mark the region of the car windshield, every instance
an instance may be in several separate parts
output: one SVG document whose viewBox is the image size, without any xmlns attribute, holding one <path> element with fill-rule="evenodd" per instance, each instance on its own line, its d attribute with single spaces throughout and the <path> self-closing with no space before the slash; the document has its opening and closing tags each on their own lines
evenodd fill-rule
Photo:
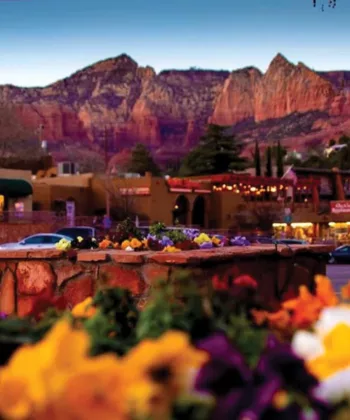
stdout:
<svg viewBox="0 0 350 420">
<path fill-rule="evenodd" d="M 62 235 L 67 236 L 74 239 L 78 237 L 79 236 L 86 238 L 91 237 L 93 234 L 93 230 L 90 228 L 64 228 L 60 230 L 56 233 Z"/>
</svg>

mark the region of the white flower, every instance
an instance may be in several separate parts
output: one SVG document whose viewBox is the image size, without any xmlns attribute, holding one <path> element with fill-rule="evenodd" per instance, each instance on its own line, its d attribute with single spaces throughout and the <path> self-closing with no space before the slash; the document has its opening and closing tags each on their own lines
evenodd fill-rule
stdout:
<svg viewBox="0 0 350 420">
<path fill-rule="evenodd" d="M 125 248 L 125 251 L 132 252 L 130 251 L 134 251 L 134 250 L 131 246 L 129 246 Z"/>
<path fill-rule="evenodd" d="M 350 308 L 343 306 L 339 306 L 335 307 L 328 307 L 323 310 L 318 320 L 315 325 L 315 330 L 318 336 L 322 338 L 332 331 L 337 325 L 342 323 L 350 326 Z"/>
<path fill-rule="evenodd" d="M 300 357 L 306 360 L 310 360 L 323 354 L 324 348 L 321 339 L 315 334 L 309 332 L 303 331 L 298 331 L 294 336 L 292 342 L 292 347 L 294 352 Z"/>
<path fill-rule="evenodd" d="M 316 388 L 315 393 L 317 397 L 332 403 L 336 403 L 340 402 L 345 398 L 349 400 L 350 398 L 350 368 L 347 368 L 333 375 L 326 379 Z"/>
</svg>

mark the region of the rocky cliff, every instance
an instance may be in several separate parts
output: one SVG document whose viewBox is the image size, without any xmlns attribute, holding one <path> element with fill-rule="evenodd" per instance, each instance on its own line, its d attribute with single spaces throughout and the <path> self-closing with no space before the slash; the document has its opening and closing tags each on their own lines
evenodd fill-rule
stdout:
<svg viewBox="0 0 350 420">
<path fill-rule="evenodd" d="M 56 146 L 64 142 L 74 142 L 103 147 L 106 127 L 110 150 L 117 151 L 131 146 L 136 142 L 142 142 L 148 145 L 161 156 L 182 154 L 197 142 L 208 122 L 223 125 L 232 126 L 236 134 L 248 143 L 256 138 L 262 142 L 279 138 L 287 144 L 307 146 L 308 142 L 320 142 L 350 131 L 350 125 L 347 121 L 350 111 L 350 71 L 317 72 L 300 63 L 294 65 L 279 53 L 272 61 L 265 75 L 253 66 L 231 72 L 192 69 L 183 71 L 174 70 L 164 71 L 158 74 L 150 67 L 139 67 L 137 63 L 126 55 L 102 61 L 77 72 L 69 77 L 43 88 L 20 88 L 13 86 L 0 86 L 0 100 L 12 105 L 24 123 L 34 127 L 44 124 L 43 137 Z"/>
</svg>

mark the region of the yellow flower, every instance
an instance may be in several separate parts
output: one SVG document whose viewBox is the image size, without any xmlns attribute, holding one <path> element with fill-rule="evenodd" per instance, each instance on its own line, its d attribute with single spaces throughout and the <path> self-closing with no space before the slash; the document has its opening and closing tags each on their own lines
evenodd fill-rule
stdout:
<svg viewBox="0 0 350 420">
<path fill-rule="evenodd" d="M 124 240 L 121 245 L 122 250 L 124 250 L 130 246 L 130 241 L 128 240 Z"/>
<path fill-rule="evenodd" d="M 142 240 L 142 243 L 143 247 L 147 249 L 148 247 L 148 241 L 146 238 Z"/>
<path fill-rule="evenodd" d="M 137 238 L 133 238 L 130 242 L 130 244 L 129 244 L 133 249 L 138 248 L 139 248 L 143 245 L 142 244 Z"/>
<path fill-rule="evenodd" d="M 110 420 L 127 420 L 127 410 L 126 387 L 127 379 L 122 372 L 121 364 L 114 355 L 102 355 L 102 356 L 88 360 L 79 366 L 67 381 L 60 399 L 56 399 L 56 404 L 55 411 L 61 412 L 67 420 L 93 420 L 97 419 Z"/>
<path fill-rule="evenodd" d="M 71 247 L 71 241 L 67 240 L 63 238 L 56 244 L 56 249 L 58 250 L 65 251 L 69 250 Z"/>
<path fill-rule="evenodd" d="M 210 237 L 206 234 L 205 233 L 201 233 L 200 235 L 195 238 L 194 237 L 194 242 L 195 242 L 199 245 L 203 243 L 210 242 L 211 242 L 211 241 Z"/>
<path fill-rule="evenodd" d="M 171 253 L 175 252 L 179 252 L 182 250 L 180 249 L 179 249 L 173 246 L 166 246 L 165 248 L 164 246 L 163 252 L 167 252 Z"/>
<path fill-rule="evenodd" d="M 40 343 L 23 346 L 14 353 L 7 366 L 0 370 L 0 417 L 19 420 L 28 418 L 28 413 L 39 413 L 46 409 L 47 405 L 62 392 L 67 380 L 72 373 L 85 359 L 90 346 L 89 337 L 86 332 L 73 329 L 67 319 L 58 322 L 50 331 Z M 2 397 L 9 394 L 8 398 Z"/>
<path fill-rule="evenodd" d="M 83 242 L 84 238 L 83 240 L 83 237 L 79 236 L 78 235 L 77 240 L 79 243 Z"/>
<path fill-rule="evenodd" d="M 93 317 L 96 313 L 97 311 L 96 307 L 93 306 L 93 300 L 92 296 L 85 299 L 85 300 L 74 306 L 71 312 L 74 317 L 79 318 L 89 318 Z"/>
<path fill-rule="evenodd" d="M 339 323 L 323 339 L 324 353 L 321 355 L 307 362 L 309 370 L 319 379 L 325 379 L 333 374 L 350 367 L 350 326 L 343 323 Z"/>
<path fill-rule="evenodd" d="M 173 399 L 179 395 L 188 391 L 191 385 L 193 371 L 200 368 L 208 359 L 208 354 L 191 346 L 188 336 L 182 332 L 170 331 L 159 338 L 155 340 L 144 340 L 124 357 L 123 362 L 124 367 L 132 383 L 145 383 L 149 386 L 162 386 L 163 397 Z"/>
</svg>

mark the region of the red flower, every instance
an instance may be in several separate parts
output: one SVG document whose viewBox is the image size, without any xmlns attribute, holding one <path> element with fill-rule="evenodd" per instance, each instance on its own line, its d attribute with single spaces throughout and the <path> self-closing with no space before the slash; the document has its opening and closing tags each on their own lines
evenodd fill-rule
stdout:
<svg viewBox="0 0 350 420">
<path fill-rule="evenodd" d="M 240 275 L 242 276 L 238 276 L 233 282 L 233 285 L 250 288 L 252 289 L 256 289 L 258 285 L 256 281 L 251 276 L 247 275 Z"/>
<path fill-rule="evenodd" d="M 212 284 L 214 289 L 217 290 L 222 290 L 227 291 L 229 288 L 228 284 L 227 277 L 225 276 L 221 278 L 217 275 L 214 275 L 212 278 Z"/>
</svg>

